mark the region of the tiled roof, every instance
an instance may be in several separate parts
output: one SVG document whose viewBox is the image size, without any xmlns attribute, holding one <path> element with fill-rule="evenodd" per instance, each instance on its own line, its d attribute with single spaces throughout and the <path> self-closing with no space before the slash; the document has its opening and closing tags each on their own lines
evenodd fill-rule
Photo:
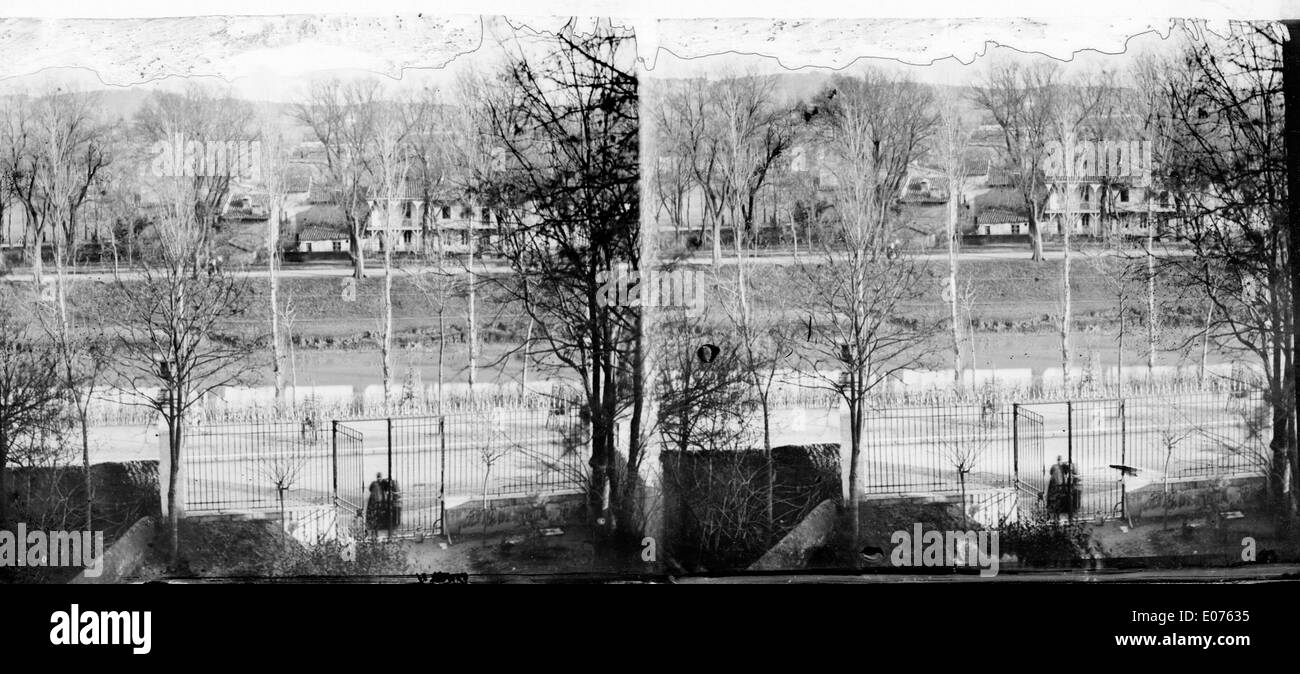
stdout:
<svg viewBox="0 0 1300 674">
<path fill-rule="evenodd" d="M 349 237 L 346 232 L 325 226 L 316 225 L 312 225 L 303 228 L 297 235 L 298 239 L 304 241 L 322 241 L 345 240 Z"/>
</svg>

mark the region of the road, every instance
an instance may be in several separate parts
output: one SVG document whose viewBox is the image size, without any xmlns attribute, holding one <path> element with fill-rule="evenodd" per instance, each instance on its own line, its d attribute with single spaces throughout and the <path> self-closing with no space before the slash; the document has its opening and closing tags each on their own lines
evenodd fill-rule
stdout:
<svg viewBox="0 0 1300 674">
<path fill-rule="evenodd" d="M 352 275 L 352 267 L 348 262 L 328 262 L 284 263 L 280 269 L 281 278 L 344 278 Z M 1030 260 L 1029 253 L 1025 246 L 969 246 L 961 251 L 960 258 L 964 261 L 997 260 Z M 754 264 L 791 266 L 801 263 L 817 263 L 824 259 L 824 254 L 815 250 L 798 253 L 759 253 L 748 259 Z M 116 278 L 139 279 L 144 275 L 140 270 L 124 267 L 116 271 L 109 267 L 88 267 L 76 272 L 76 278 L 99 282 L 109 282 Z M 473 269 L 478 274 L 508 274 L 510 266 L 497 258 L 477 261 Z M 15 270 L 3 270 L 0 280 L 15 282 L 31 282 L 33 277 L 30 269 L 23 268 Z M 404 264 L 397 268 L 396 274 L 415 274 L 439 271 L 439 267 L 427 264 Z M 676 263 L 703 266 L 712 265 L 711 257 L 706 253 L 679 259 Z M 231 271 L 235 276 L 261 278 L 268 272 L 265 267 L 250 267 Z M 915 259 L 926 261 L 947 261 L 947 251 L 934 250 L 913 255 Z M 373 260 L 368 260 L 366 272 L 368 278 L 382 278 L 386 271 Z M 466 274 L 469 270 L 462 262 L 450 261 L 441 270 L 451 274 Z M 1103 255 L 1120 255 L 1116 250 L 1107 249 L 1100 252 L 1072 250 L 1074 256 Z M 1059 260 L 1064 258 L 1063 250 L 1046 249 L 1043 256 L 1047 260 Z M 1160 251 L 1160 257 L 1186 256 L 1191 252 L 1181 249 Z M 735 264 L 736 257 L 724 254 L 720 261 L 725 265 Z M 1136 255 L 1141 253 L 1140 248 L 1125 252 Z M 52 278 L 52 270 L 46 269 L 46 278 Z"/>
</svg>

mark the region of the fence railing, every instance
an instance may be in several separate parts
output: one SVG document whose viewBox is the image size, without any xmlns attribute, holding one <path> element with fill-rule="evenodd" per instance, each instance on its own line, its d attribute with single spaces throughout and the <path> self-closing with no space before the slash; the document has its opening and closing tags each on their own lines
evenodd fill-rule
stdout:
<svg viewBox="0 0 1300 674">
<path fill-rule="evenodd" d="M 182 459 L 186 477 L 186 507 L 191 512 L 274 509 L 280 506 L 282 496 L 286 506 L 332 503 L 334 494 L 333 480 L 334 468 L 329 436 L 325 430 L 313 425 L 280 422 L 212 425 L 205 424 L 189 429 L 184 437 Z"/>
<path fill-rule="evenodd" d="M 1011 410 L 975 405 L 899 408 L 867 412 L 863 421 L 859 470 L 861 485 L 865 493 L 882 493 L 960 490 L 964 480 L 967 487 L 1004 487 L 1013 484 L 1016 477 L 1014 454 L 1015 429 Z"/>
<path fill-rule="evenodd" d="M 1271 417 L 1265 392 L 1249 388 L 1225 388 L 1221 390 L 1119 398 L 1021 403 L 1011 406 L 947 405 L 892 408 L 868 412 L 863 423 L 859 472 L 863 493 L 948 492 L 975 488 L 1019 486 L 1028 494 L 1042 494 L 1050 466 L 1060 460 L 1072 463 L 1082 482 L 1081 515 L 1110 515 L 1121 500 L 1120 470 L 1114 466 L 1126 466 L 1138 472 L 1127 479 L 1127 489 L 1197 480 L 1261 476 L 1268 470 Z"/>
<path fill-rule="evenodd" d="M 297 508 L 309 505 L 336 504 L 351 512 L 366 510 L 372 480 L 383 476 L 395 481 L 401 497 L 402 528 L 437 529 L 446 503 L 583 490 L 586 485 L 587 426 L 576 405 L 559 399 L 545 405 L 479 407 L 440 415 L 318 421 L 308 417 L 301 422 L 251 422 L 239 424 L 202 424 L 188 429 L 184 443 L 188 511 L 196 513 Z"/>
</svg>

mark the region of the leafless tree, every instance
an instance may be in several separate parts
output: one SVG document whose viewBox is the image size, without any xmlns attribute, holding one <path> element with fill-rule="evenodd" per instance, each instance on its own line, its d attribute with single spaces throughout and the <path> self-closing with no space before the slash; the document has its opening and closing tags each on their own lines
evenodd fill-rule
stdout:
<svg viewBox="0 0 1300 674">
<path fill-rule="evenodd" d="M 824 257 L 822 264 L 802 264 L 811 299 L 806 331 L 807 345 L 800 354 L 802 372 L 840 396 L 848 408 L 850 430 L 849 501 L 855 542 L 860 534 L 860 457 L 868 394 L 900 369 L 913 365 L 923 342 L 937 327 L 926 321 L 900 315 L 903 304 L 918 301 L 923 291 L 922 272 L 911 255 L 893 237 L 892 209 L 913 161 L 920 156 L 936 124 L 931 92 L 918 84 L 871 70 L 859 78 L 836 77 L 818 99 L 816 120 L 833 176 L 833 213 L 824 224 L 830 231 L 823 237 Z"/>
<path fill-rule="evenodd" d="M 119 275 L 112 286 L 121 309 L 115 317 L 119 357 L 113 362 L 115 385 L 158 412 L 167 426 L 170 467 L 167 499 L 173 564 L 180 561 L 179 509 L 176 500 L 177 476 L 182 462 L 186 420 L 210 390 L 236 382 L 255 366 L 251 345 L 221 333 L 227 321 L 243 313 L 248 306 L 248 283 L 220 268 L 200 264 L 196 252 L 207 243 L 206 232 L 193 207 L 195 196 L 186 180 L 172 182 L 155 196 L 160 202 L 154 230 L 153 263 L 139 266 L 134 276 Z M 162 395 L 154 393 L 161 385 Z"/>
<path fill-rule="evenodd" d="M 955 429 L 955 436 L 942 440 L 940 444 L 940 456 L 956 473 L 959 481 L 963 528 L 968 526 L 967 478 L 977 467 L 986 454 L 991 441 L 988 431 L 989 422 L 993 418 L 985 418 L 973 429 Z"/>
<path fill-rule="evenodd" d="M 1273 411 L 1272 435 L 1274 512 L 1282 526 L 1289 522 L 1296 506 L 1296 464 L 1292 346 L 1294 325 L 1288 256 L 1287 183 L 1281 64 L 1282 38 L 1278 24 L 1237 23 L 1223 38 L 1189 25 L 1181 55 L 1183 67 L 1167 70 L 1160 82 L 1169 152 L 1160 174 L 1175 196 L 1180 233 L 1195 255 L 1172 258 L 1168 262 L 1203 293 L 1213 308 L 1206 332 L 1217 347 L 1249 354 L 1262 367 Z"/>
<path fill-rule="evenodd" d="M 298 481 L 306 462 L 305 457 L 291 450 L 288 454 L 279 453 L 261 459 L 259 463 L 260 472 L 276 489 L 280 518 L 281 545 L 285 545 L 288 522 L 286 518 L 285 495 Z"/>
<path fill-rule="evenodd" d="M 255 118 L 251 105 L 229 94 L 192 84 L 182 93 L 154 92 L 135 116 L 135 131 L 138 139 L 151 144 L 155 153 L 148 168 L 157 186 L 171 191 L 171 184 L 185 183 L 185 191 L 192 204 L 196 241 L 190 253 L 200 265 L 213 259 L 214 235 L 237 180 L 252 177 L 260 158 L 251 156 L 256 135 Z"/>
<path fill-rule="evenodd" d="M 475 196 L 486 205 L 499 208 L 508 221 L 497 249 L 514 273 L 491 281 L 536 322 L 540 341 L 548 346 L 537 354 L 539 367 L 562 367 L 581 381 L 592 430 L 590 512 L 610 531 L 625 533 L 635 524 L 620 519 L 619 514 L 632 511 L 632 491 L 619 477 L 639 475 L 644 405 L 644 349 L 640 307 L 606 301 L 605 287 L 621 263 L 634 271 L 640 268 L 638 121 L 637 77 L 633 68 L 630 35 L 604 24 L 587 33 L 570 24 L 551 38 L 520 38 L 538 48 L 530 52 L 522 47 L 496 75 L 495 86 L 481 100 L 481 111 L 494 146 L 504 149 L 502 169 L 481 177 Z M 616 459 L 616 422 L 622 412 L 630 412 L 625 471 Z"/>
<path fill-rule="evenodd" d="M 698 190 L 704 201 L 705 224 L 712 223 L 712 255 L 715 268 L 720 262 L 722 227 L 731 226 L 735 246 L 740 249 L 742 237 L 758 235 L 755 226 L 758 194 L 770 184 L 773 170 L 793 146 L 795 128 L 793 107 L 782 105 L 777 94 L 775 78 L 751 73 L 724 73 L 714 80 L 691 80 L 658 87 L 652 121 L 659 154 L 655 159 L 657 188 L 675 223 L 680 223 L 691 192 Z"/>
<path fill-rule="evenodd" d="M 326 183 L 348 226 L 349 246 L 354 278 L 361 279 L 365 277 L 363 241 L 371 212 L 372 178 L 370 163 L 374 153 L 376 115 L 382 103 L 383 91 L 378 81 L 370 79 L 344 81 L 334 79 L 315 82 L 311 86 L 304 101 L 295 106 L 293 116 L 307 126 L 324 150 Z"/>
<path fill-rule="evenodd" d="M 1128 333 L 1128 317 L 1134 311 L 1133 302 L 1139 296 L 1138 285 L 1146 279 L 1146 269 L 1119 248 L 1124 244 L 1113 240 L 1109 245 L 1105 245 L 1085 254 L 1088 263 L 1106 286 L 1115 302 L 1117 326 L 1116 341 L 1117 387 L 1120 397 L 1124 392 L 1124 368 L 1125 344 Z"/>
<path fill-rule="evenodd" d="M 28 303 L 15 301 L 14 291 L 7 291 L 0 295 L 3 300 L 0 304 L 0 526 L 8 522 L 10 491 L 7 485 L 7 466 L 14 455 L 25 452 L 35 446 L 31 440 L 40 438 L 43 430 L 57 426 L 66 398 L 64 382 L 60 372 L 61 360 L 58 351 L 47 341 L 32 333 L 28 327 L 34 318 L 17 308 Z"/>
<path fill-rule="evenodd" d="M 973 86 L 973 98 L 978 105 L 989 112 L 1003 135 L 1005 165 L 1025 204 L 1034 262 L 1043 260 L 1042 214 L 1047 192 L 1042 169 L 1048 141 L 1054 133 L 1053 127 L 1057 121 L 1057 97 L 1059 93 L 1060 66 L 1053 61 L 1040 61 L 1029 65 L 1010 60 L 991 65 L 984 79 Z"/>
<path fill-rule="evenodd" d="M 268 299 L 270 323 L 271 361 L 276 400 L 282 403 L 284 396 L 284 338 L 282 334 L 279 269 L 280 265 L 282 228 L 287 221 L 285 210 L 292 164 L 290 163 L 291 141 L 285 129 L 278 125 L 265 123 L 259 134 L 263 152 L 260 170 L 262 184 L 268 199 L 268 214 L 265 243 L 267 252 L 268 276 Z"/>
<path fill-rule="evenodd" d="M 78 228 L 88 202 L 103 189 L 101 177 L 109 163 L 115 128 L 100 119 L 96 95 L 56 90 L 31 99 L 20 99 L 13 113 L 23 117 L 13 122 L 21 131 L 10 151 L 10 162 L 1 167 L 26 216 L 35 240 L 41 240 L 47 232 L 53 235 L 53 248 L 56 271 L 53 293 L 43 292 L 39 261 L 34 263 L 34 275 L 42 298 L 49 298 L 36 318 L 58 350 L 66 395 L 80 427 L 86 504 L 86 527 L 89 531 L 92 517 L 88 411 L 97 374 L 102 370 L 105 353 L 92 325 L 76 325 L 70 306 L 70 271 L 77 265 Z"/>
<path fill-rule="evenodd" d="M 1049 137 L 1061 150 L 1055 167 L 1048 167 L 1044 179 L 1049 182 L 1049 198 L 1055 197 L 1061 209 L 1060 230 L 1063 254 L 1061 285 L 1061 312 L 1059 328 L 1063 385 L 1067 393 L 1071 387 L 1073 310 L 1071 273 L 1072 253 L 1071 238 L 1079 224 L 1080 191 L 1090 190 L 1087 180 L 1098 172 L 1091 157 L 1075 156 L 1081 132 L 1096 127 L 1095 122 L 1104 106 L 1114 99 L 1110 76 L 1103 74 L 1093 78 L 1084 78 L 1076 81 L 1066 80 L 1054 87 L 1058 91 L 1049 98 L 1052 109 Z"/>
<path fill-rule="evenodd" d="M 950 313 L 954 375 L 954 386 L 961 386 L 963 368 L 961 348 L 962 334 L 962 324 L 959 308 L 959 251 L 961 240 L 960 212 L 963 191 L 967 176 L 966 161 L 973 137 L 973 127 L 961 108 L 961 101 L 954 97 L 938 98 L 939 120 L 933 142 L 934 146 L 932 153 L 941 165 L 948 190 L 947 211 L 948 275 L 946 290 Z"/>
<path fill-rule="evenodd" d="M 393 263 L 394 248 L 401 239 L 399 235 L 405 207 L 411 203 L 405 199 L 412 158 L 407 142 L 411 127 L 410 108 L 402 103 L 391 101 L 377 106 L 373 113 L 374 149 L 370 165 L 370 184 L 374 186 L 374 199 L 371 203 L 376 206 L 382 220 L 379 230 L 384 266 L 384 279 L 381 308 L 382 315 L 381 350 L 385 406 L 391 406 L 393 402 L 393 312 L 392 283 L 395 270 Z"/>
</svg>

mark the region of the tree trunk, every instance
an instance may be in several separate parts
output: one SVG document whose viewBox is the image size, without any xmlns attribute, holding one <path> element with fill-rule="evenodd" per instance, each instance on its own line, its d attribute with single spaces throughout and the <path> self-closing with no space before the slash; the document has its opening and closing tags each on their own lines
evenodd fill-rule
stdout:
<svg viewBox="0 0 1300 674">
<path fill-rule="evenodd" d="M 1030 258 L 1035 262 L 1041 262 L 1044 260 L 1043 247 L 1043 239 L 1040 224 L 1035 210 L 1031 204 L 1029 209 L 1028 218 L 1028 224 L 1032 257 Z"/>
<path fill-rule="evenodd" d="M 721 255 L 721 223 L 718 217 L 713 218 L 712 257 L 712 264 L 715 269 L 719 268 Z"/>
<path fill-rule="evenodd" d="M 467 313 L 468 348 L 468 383 L 470 400 L 474 400 L 474 389 L 476 382 L 478 336 L 476 314 L 476 278 L 474 270 L 476 247 L 476 233 L 471 219 L 469 226 L 468 249 L 468 290 Z"/>
<path fill-rule="evenodd" d="M 1125 329 L 1125 306 L 1121 301 L 1119 313 L 1119 324 L 1117 354 L 1117 380 L 1116 384 L 1118 393 L 1122 399 L 1124 390 L 1123 366 Z"/>
<path fill-rule="evenodd" d="M 1283 78 L 1285 121 L 1285 134 L 1288 198 L 1288 241 L 1287 254 L 1290 276 L 1292 332 L 1291 378 L 1292 388 L 1287 405 L 1294 411 L 1300 407 L 1300 340 L 1294 337 L 1296 321 L 1300 321 L 1300 149 L 1300 99 L 1300 45 L 1296 44 L 1300 21 L 1293 20 L 1285 22 L 1290 38 L 1283 43 Z M 1291 486 L 1293 490 L 1300 486 L 1300 458 L 1297 454 L 1297 449 L 1292 441 L 1290 450 Z"/>
<path fill-rule="evenodd" d="M 7 427 L 9 423 L 8 419 L 0 418 L 0 527 L 4 527 L 8 522 L 8 511 L 9 495 L 7 477 L 8 443 Z"/>
<path fill-rule="evenodd" d="M 390 411 L 393 399 L 392 380 L 392 335 L 393 329 L 392 306 L 392 242 L 388 230 L 383 234 L 384 252 L 384 264 L 383 307 L 382 368 L 385 408 Z"/>
<path fill-rule="evenodd" d="M 446 334 L 445 332 L 444 309 L 440 307 L 438 313 L 438 337 L 439 341 L 437 361 L 437 387 L 438 405 L 437 410 L 440 418 L 443 412 L 443 404 L 444 392 L 443 388 L 444 378 L 444 365 L 445 343 Z"/>
<path fill-rule="evenodd" d="M 1288 452 L 1288 440 L 1290 416 L 1289 404 L 1283 400 L 1279 400 L 1279 396 L 1274 396 L 1272 407 L 1272 434 L 1270 445 L 1271 454 L 1269 488 L 1273 504 L 1275 521 L 1280 532 L 1289 531 L 1290 513 L 1288 474 L 1291 461 Z"/>
<path fill-rule="evenodd" d="M 85 521 L 86 531 L 93 531 L 93 483 L 89 458 L 89 442 L 87 412 L 84 404 L 78 403 L 78 413 L 82 444 L 82 461 L 85 495 Z"/>
<path fill-rule="evenodd" d="M 1062 367 L 1063 367 L 1063 383 L 1067 395 L 1069 395 L 1071 380 L 1071 362 L 1070 343 L 1072 316 L 1072 303 L 1070 276 L 1070 232 L 1072 225 L 1067 214 L 1063 229 L 1063 253 L 1062 286 L 1063 313 L 1060 330 Z"/>
<path fill-rule="evenodd" d="M 1202 339 L 1202 345 L 1199 372 L 1199 377 L 1202 384 L 1204 383 L 1207 369 L 1208 351 L 1208 343 L 1210 336 L 1210 332 L 1211 322 L 1213 318 L 1214 304 L 1211 302 L 1207 312 L 1204 331 Z"/>
<path fill-rule="evenodd" d="M 1155 286 L 1155 273 L 1153 247 L 1153 233 L 1154 223 L 1149 223 L 1148 228 L 1146 247 L 1147 277 L 1147 343 L 1148 349 L 1147 358 L 1148 380 L 1154 379 L 1154 373 L 1156 349 L 1156 337 L 1157 313 Z"/>
<path fill-rule="evenodd" d="M 364 252 L 362 246 L 360 233 L 355 225 L 349 232 L 349 244 L 353 267 L 353 278 L 360 280 L 365 278 Z"/>
<path fill-rule="evenodd" d="M 968 528 L 967 509 L 966 478 L 966 473 L 962 471 L 959 471 L 959 477 L 961 497 L 961 504 L 963 528 Z"/>
<path fill-rule="evenodd" d="M 524 343 L 524 353 L 522 361 L 521 384 L 521 395 L 526 396 L 528 392 L 528 371 L 532 337 L 535 323 L 534 318 L 530 315 Z"/>
<path fill-rule="evenodd" d="M 959 388 L 962 380 L 961 335 L 959 316 L 957 283 L 958 275 L 958 239 L 959 235 L 958 216 L 957 191 L 954 187 L 954 181 L 950 180 L 948 211 L 948 249 L 949 267 L 948 282 L 950 297 L 951 324 L 955 388 Z"/>
<path fill-rule="evenodd" d="M 851 438 L 849 474 L 849 501 L 851 529 L 850 539 L 855 560 L 857 552 L 860 548 L 861 524 L 861 515 L 860 510 L 861 494 L 859 470 L 862 426 L 862 400 L 851 400 L 849 405 L 850 411 L 850 430 Z M 849 394 L 856 397 L 856 392 Z"/>
<path fill-rule="evenodd" d="M 173 566 L 177 565 L 181 558 L 180 523 L 180 514 L 177 508 L 177 483 L 179 475 L 179 459 L 181 452 L 181 442 L 182 436 L 181 427 L 183 420 L 179 414 L 174 411 L 175 401 L 173 397 L 168 403 L 168 407 L 173 407 L 173 412 L 167 419 L 169 438 L 169 449 L 170 457 L 168 490 L 167 494 L 168 506 L 168 520 L 170 535 L 170 559 Z"/>
<path fill-rule="evenodd" d="M 278 404 L 283 404 L 284 388 L 283 355 L 280 333 L 278 301 L 278 233 L 280 212 L 277 208 L 268 219 L 267 238 L 269 272 L 269 302 L 271 326 L 272 363 L 276 400 Z"/>
</svg>

